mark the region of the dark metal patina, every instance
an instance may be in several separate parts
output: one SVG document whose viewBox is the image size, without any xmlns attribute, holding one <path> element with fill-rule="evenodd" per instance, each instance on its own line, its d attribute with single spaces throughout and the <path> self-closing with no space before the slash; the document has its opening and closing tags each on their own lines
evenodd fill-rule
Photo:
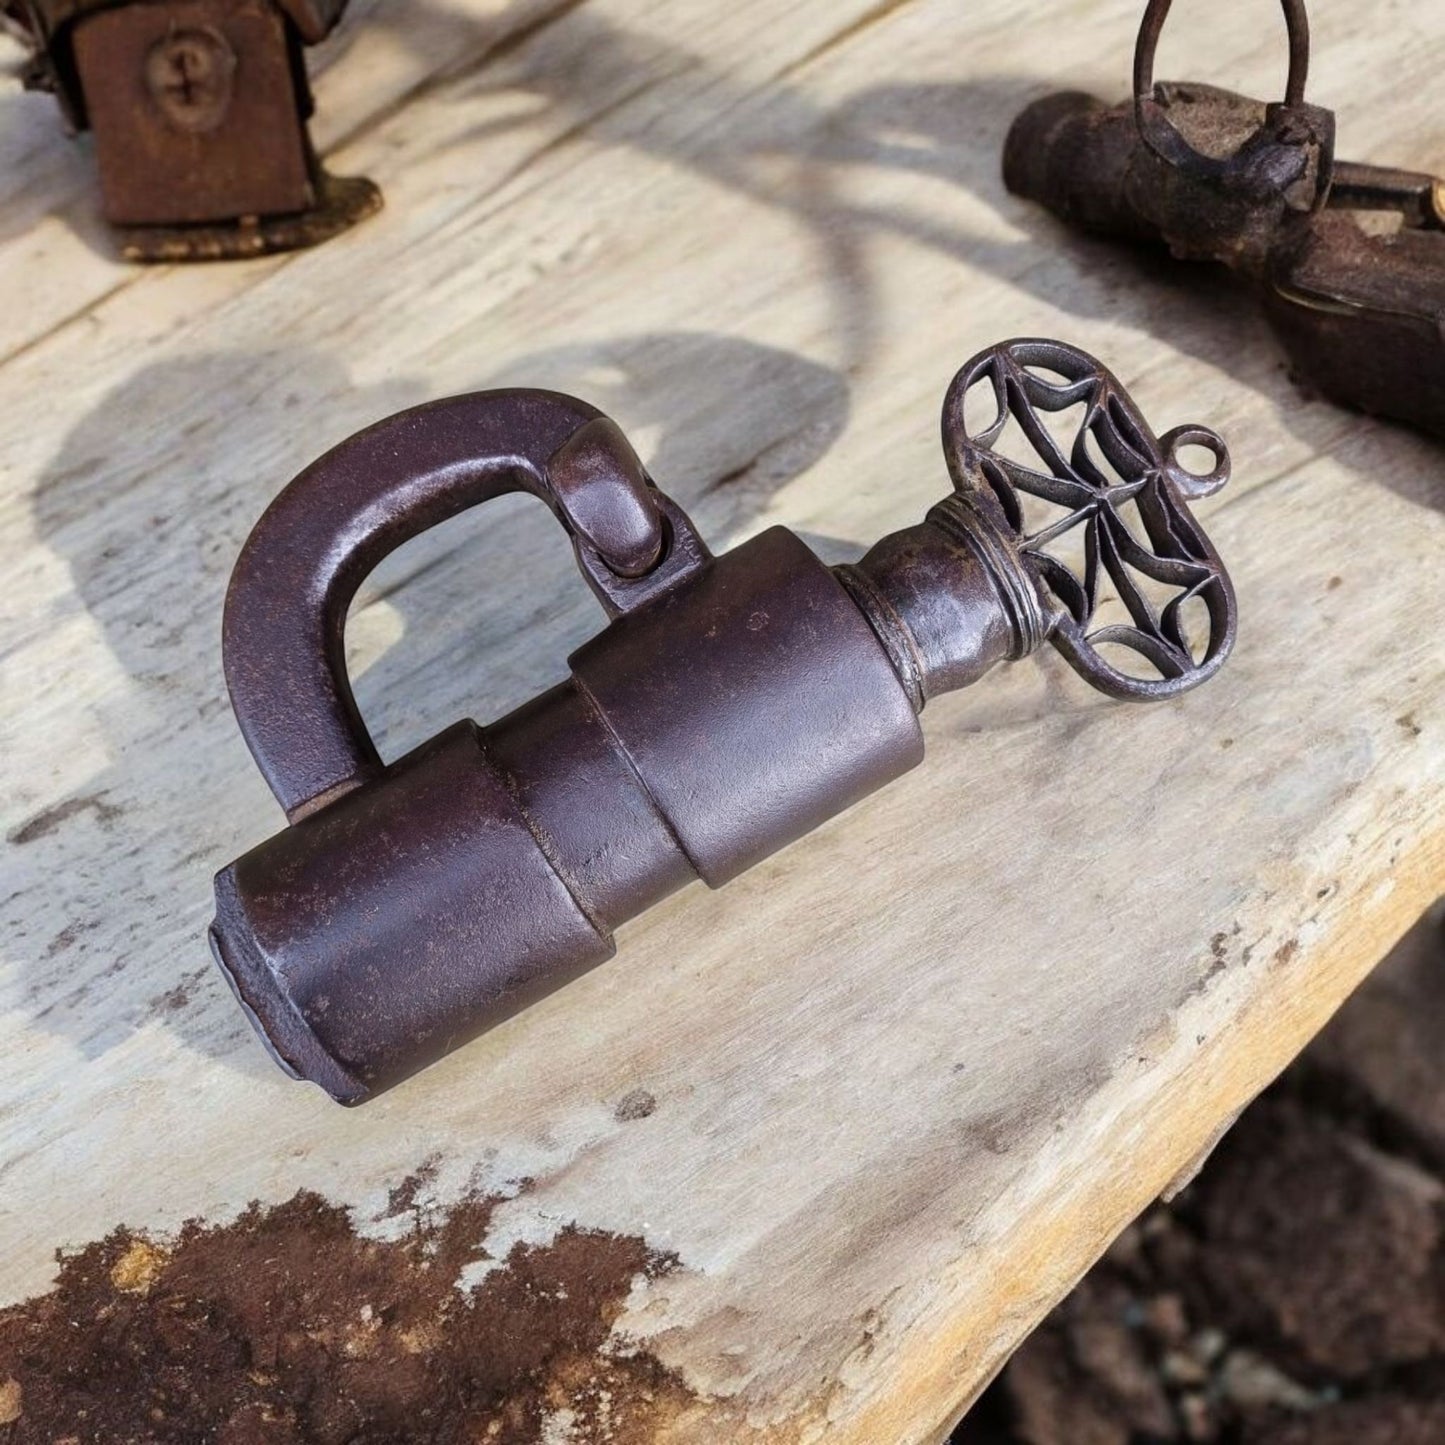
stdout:
<svg viewBox="0 0 1445 1445">
<path fill-rule="evenodd" d="M 301 47 L 323 40 L 339 20 L 347 0 L 0 0 L 0 12 L 17 24 L 35 49 L 25 77 L 28 87 L 55 93 L 70 127 L 94 132 L 105 218 L 116 227 L 125 258 L 140 261 L 221 260 L 304 247 L 326 239 L 379 209 L 380 193 L 371 181 L 329 175 L 314 154 L 305 125 L 312 106 Z"/>
<path fill-rule="evenodd" d="M 1215 433 L 1191 426 L 1157 439 L 1117 381 L 1090 357 L 1054 341 L 1016 341 L 981 354 L 960 373 L 945 402 L 944 439 L 955 490 L 918 525 L 888 536 L 855 564 L 830 569 L 791 532 L 777 527 L 714 559 L 681 510 L 655 487 L 619 429 L 587 404 L 553 393 L 511 390 L 466 396 L 405 411 L 344 442 L 297 477 L 261 519 L 238 561 L 225 608 L 223 660 L 241 730 L 291 825 L 217 875 L 212 947 L 241 1002 L 283 1066 L 349 1104 L 369 1098 L 612 954 L 614 929 L 698 877 L 715 888 L 916 765 L 924 753 L 918 716 L 927 702 L 1051 641 L 1088 681 L 1115 698 L 1165 699 L 1200 684 L 1220 668 L 1235 638 L 1235 601 L 1225 570 L 1186 504 L 1225 485 L 1229 454 Z M 358 584 L 388 551 L 466 508 L 518 489 L 542 498 L 570 534 L 580 567 L 612 621 L 570 659 L 570 678 L 486 729 L 463 721 L 390 766 L 380 760 L 354 702 L 344 663 L 343 625 Z M 1196 445 L 1213 456 L 1207 476 L 1185 470 L 1180 451 Z M 1063 412 L 1077 417 L 1072 438 L 1055 436 Z"/>
<path fill-rule="evenodd" d="M 1081 92 L 1057 93 L 1030 106 L 1016 121 L 1005 145 L 1004 174 L 1008 187 L 1087 231 L 1134 241 L 1163 242 L 1178 259 L 1220 262 L 1254 282 L 1300 377 L 1337 402 L 1398 419 L 1445 437 L 1445 183 L 1433 176 L 1336 160 L 1334 115 L 1304 101 L 1310 49 L 1305 0 L 1282 0 L 1290 41 L 1290 70 L 1284 102 L 1269 105 L 1209 85 L 1153 82 L 1154 56 L 1173 0 L 1150 0 L 1135 53 L 1134 101 L 1113 107 Z"/>
</svg>

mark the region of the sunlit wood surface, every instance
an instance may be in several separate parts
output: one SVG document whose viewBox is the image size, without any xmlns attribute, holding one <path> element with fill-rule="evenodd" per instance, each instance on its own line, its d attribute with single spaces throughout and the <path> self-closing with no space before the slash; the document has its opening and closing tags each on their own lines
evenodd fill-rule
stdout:
<svg viewBox="0 0 1445 1445">
<path fill-rule="evenodd" d="M 432 1160 L 426 1198 L 440 1210 L 469 1190 L 509 1194 L 480 1243 L 493 1258 L 570 1226 L 643 1239 L 677 1267 L 632 1289 L 613 1346 L 649 1352 L 681 1383 L 649 1441 L 936 1443 L 1013 1347 L 1116 1235 L 1296 1052 L 1423 909 L 1445 879 L 1445 451 L 1300 394 L 1248 298 L 1222 284 L 1079 239 L 1002 190 L 997 159 L 1009 120 L 1028 99 L 1062 85 L 1118 97 L 1126 87 L 1137 0 L 518 0 L 365 0 L 315 55 L 318 137 L 335 169 L 380 181 L 385 213 L 316 252 L 229 266 L 140 270 L 118 263 L 98 219 L 92 157 L 43 98 L 0 90 L 0 532 L 5 953 L 0 999 L 0 1296 L 11 1302 L 48 1288 L 55 1253 L 125 1225 L 159 1232 L 313 1189 L 374 1221 L 396 1183 Z M 273 1069 L 206 954 L 211 873 L 281 823 L 225 702 L 218 643 L 221 596 L 238 547 L 267 500 L 307 460 L 360 426 L 413 402 L 499 383 L 558 386 L 609 409 L 718 549 L 779 521 L 843 560 L 945 494 L 936 416 L 953 370 L 979 347 L 1018 334 L 1058 334 L 1104 357 L 1159 428 L 1205 421 L 1231 440 L 1237 480 L 1201 511 L 1240 587 L 1242 643 L 1223 676 L 1179 705 L 1126 709 L 1093 694 L 1050 653 L 928 709 L 925 767 L 717 895 L 695 887 L 623 932 L 618 960 L 362 1111 L 346 1112 Z M 540 507 L 495 504 L 408 547 L 369 584 L 350 629 L 362 705 L 391 757 L 461 716 L 493 717 L 552 681 L 600 619 Z M 1445 7 L 1319 0 L 1313 97 L 1338 109 L 1344 154 L 1423 167 L 1445 160 L 1439 93 Z M 1274 94 L 1284 65 L 1270 0 L 1181 5 L 1159 66 Z"/>
</svg>

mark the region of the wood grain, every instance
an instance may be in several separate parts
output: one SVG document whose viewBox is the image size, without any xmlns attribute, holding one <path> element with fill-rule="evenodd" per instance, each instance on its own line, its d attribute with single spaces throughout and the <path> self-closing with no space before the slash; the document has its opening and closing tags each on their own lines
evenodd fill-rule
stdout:
<svg viewBox="0 0 1445 1445">
<path fill-rule="evenodd" d="M 522 4 L 394 0 L 358 9 L 320 59 L 319 130 L 334 169 L 373 175 L 388 194 L 384 214 L 317 252 L 226 267 L 132 271 L 108 258 L 86 158 L 39 98 L 0 94 L 0 487 L 6 940 L 0 1008 L 0 1298 L 18 1300 L 49 1286 L 54 1254 L 125 1224 L 160 1232 L 310 1189 L 379 1221 L 390 1189 L 428 1160 L 436 1206 L 479 1190 L 514 1196 L 490 1215 L 489 1253 L 578 1226 L 641 1238 L 680 1267 L 636 1287 L 617 1331 L 674 1369 L 690 1400 L 655 1428 L 657 1442 L 931 1442 L 1109 1241 L 1303 1045 L 1438 891 L 1445 866 L 1444 481 L 1439 447 L 1299 395 L 1248 299 L 1229 287 L 1078 239 L 1002 191 L 997 158 L 1011 115 L 1050 87 L 1123 92 L 1138 6 L 1131 0 L 798 0 L 559 0 Z M 234 554 L 268 497 L 324 447 L 400 405 L 490 384 L 556 385 L 611 411 L 717 548 L 781 521 L 839 560 L 919 515 L 947 489 L 935 418 L 949 377 L 980 346 L 1017 334 L 1059 334 L 1105 358 L 1159 429 L 1205 421 L 1231 440 L 1237 480 L 1201 512 L 1240 586 L 1242 645 L 1220 680 L 1176 706 L 1129 710 L 1094 696 L 1049 654 L 928 709 L 926 766 L 718 894 L 692 889 L 624 931 L 619 959 L 365 1110 L 350 1114 L 273 1071 L 205 953 L 211 872 L 281 823 L 231 720 L 219 669 L 219 608 Z M 390 757 L 463 715 L 493 717 L 551 681 L 599 620 L 550 521 L 533 505 L 505 502 L 413 543 L 372 578 L 352 619 L 359 697 Z M 1426 167 L 1445 147 L 1431 93 L 1445 43 L 1445 11 L 1318 4 L 1314 98 L 1338 107 L 1345 154 Z M 1268 93 L 1284 67 L 1266 0 L 1219 0 L 1204 19 L 1183 6 L 1160 66 Z"/>
</svg>

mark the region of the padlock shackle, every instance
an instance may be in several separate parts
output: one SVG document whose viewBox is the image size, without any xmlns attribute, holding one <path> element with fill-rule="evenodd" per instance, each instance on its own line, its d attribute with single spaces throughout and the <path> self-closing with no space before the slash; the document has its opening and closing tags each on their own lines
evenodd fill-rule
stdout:
<svg viewBox="0 0 1445 1445">
<path fill-rule="evenodd" d="M 1304 105 L 1311 57 L 1311 36 L 1306 0 L 1280 0 L 1288 35 L 1289 68 L 1283 105 L 1294 109 Z M 1154 65 L 1160 38 L 1173 6 L 1173 0 L 1150 0 L 1138 34 L 1134 62 L 1134 94 L 1138 103 L 1152 98 L 1154 91 Z"/>
<path fill-rule="evenodd" d="M 1305 0 L 1280 0 L 1289 42 L 1289 68 L 1284 101 L 1266 107 L 1264 120 L 1233 157 L 1206 155 L 1173 123 L 1166 100 L 1154 85 L 1155 58 L 1161 33 L 1171 12 L 1173 0 L 1150 0 L 1139 32 L 1134 61 L 1134 123 L 1144 146 L 1165 164 L 1203 184 L 1253 192 L 1262 186 L 1266 194 L 1285 192 L 1305 178 L 1313 155 L 1316 175 L 1307 200 L 1298 202 L 1296 209 L 1314 211 L 1323 206 L 1328 195 L 1333 158 L 1334 120 L 1332 113 L 1305 104 L 1311 49 L 1310 29 Z"/>
<path fill-rule="evenodd" d="M 664 551 L 663 502 L 620 430 L 595 407 L 560 394 L 527 389 L 472 394 L 426 404 L 395 415 L 344 441 L 298 475 L 261 517 L 240 555 L 227 595 L 223 626 L 223 669 L 244 740 L 292 823 L 378 774 L 383 766 L 353 696 L 345 661 L 344 634 L 348 609 L 361 583 L 382 559 L 410 539 L 471 507 L 507 493 L 525 491 L 543 499 L 573 537 L 583 569 L 603 593 L 652 569 Z"/>
</svg>

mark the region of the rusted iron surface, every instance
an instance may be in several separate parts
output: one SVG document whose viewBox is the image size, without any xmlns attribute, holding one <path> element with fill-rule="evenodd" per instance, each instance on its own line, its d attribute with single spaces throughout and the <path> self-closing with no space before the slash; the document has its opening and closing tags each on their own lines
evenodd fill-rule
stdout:
<svg viewBox="0 0 1445 1445">
<path fill-rule="evenodd" d="M 1009 188 L 1087 231 L 1133 241 L 1162 243 L 1179 259 L 1220 262 L 1254 283 L 1297 374 L 1331 399 L 1445 436 L 1445 183 L 1433 176 L 1336 160 L 1334 113 L 1305 102 L 1310 37 L 1304 0 L 1282 0 L 1290 38 L 1290 72 L 1285 99 L 1273 105 L 1200 83 L 1154 83 L 1154 55 L 1173 0 L 1151 0 L 1143 20 L 1135 59 L 1134 100 L 1113 108 L 1089 95 L 1065 91 L 1034 103 L 1016 121 L 1005 144 L 1004 173 Z"/>
<path fill-rule="evenodd" d="M 549 392 L 511 391 L 464 396 L 403 412 L 349 439 L 299 475 L 260 520 L 235 567 L 223 625 L 226 675 L 241 729 L 291 825 L 219 874 L 212 946 L 238 997 L 284 1067 L 350 1104 L 365 1100 L 612 954 L 614 929 L 698 877 L 715 888 L 922 761 L 924 703 L 1052 642 L 1088 681 L 1114 698 L 1168 699 L 1212 677 L 1231 651 L 1237 611 L 1227 574 L 1187 506 L 1228 481 L 1229 453 L 1213 431 L 1187 426 L 1157 439 L 1119 383 L 1091 357 L 1054 341 L 1016 341 L 984 352 L 961 371 L 945 402 L 944 439 L 955 490 L 918 525 L 887 537 L 857 563 L 830 569 L 787 529 L 774 528 L 716 559 L 649 476 L 616 426 L 584 403 Z M 389 767 L 380 761 L 353 699 L 344 664 L 343 621 L 361 580 L 388 551 L 466 508 L 518 489 L 540 496 L 571 535 L 577 559 L 612 622 L 570 658 L 571 678 L 488 728 L 462 721 Z M 1194 445 L 1213 458 L 1206 475 L 1186 470 L 1180 453 Z"/>
<path fill-rule="evenodd" d="M 305 123 L 312 109 L 301 46 L 324 38 L 340 17 L 342 0 L 134 0 L 121 4 L 83 0 L 7 0 L 7 11 L 35 48 L 26 84 L 56 94 L 70 128 L 93 130 L 105 218 L 116 228 L 124 257 L 140 261 L 206 260 L 248 256 L 316 244 L 379 209 L 380 193 L 370 181 L 329 176 L 312 150 Z"/>
</svg>

